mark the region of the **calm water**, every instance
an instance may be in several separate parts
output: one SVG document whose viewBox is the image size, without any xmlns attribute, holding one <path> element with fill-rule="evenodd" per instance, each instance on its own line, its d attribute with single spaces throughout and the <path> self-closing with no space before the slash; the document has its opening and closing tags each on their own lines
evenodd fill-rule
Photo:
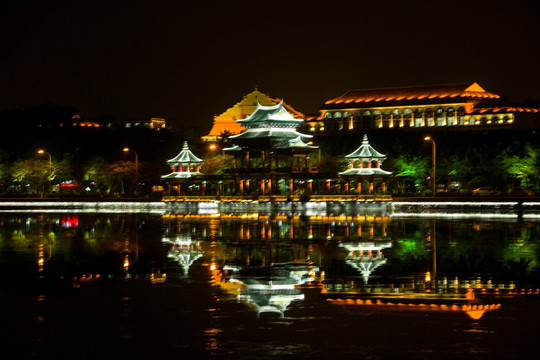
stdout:
<svg viewBox="0 0 540 360">
<path fill-rule="evenodd" d="M 520 359 L 537 357 L 540 331 L 540 295 L 535 294 L 539 286 L 540 221 L 456 219 L 451 221 L 367 214 L 358 216 L 214 215 L 34 214 L 0 214 L 0 299 L 3 329 L 2 358 L 97 358 L 156 359 L 166 358 L 267 359 L 320 358 L 411 359 Z M 450 311 L 451 306 L 480 306 L 485 312 Z M 475 299 L 466 297 L 471 288 Z"/>
</svg>

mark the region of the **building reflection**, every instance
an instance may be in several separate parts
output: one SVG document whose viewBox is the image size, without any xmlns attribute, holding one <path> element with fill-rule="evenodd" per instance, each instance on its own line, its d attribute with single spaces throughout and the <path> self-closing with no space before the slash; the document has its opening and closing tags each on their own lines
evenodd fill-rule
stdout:
<svg viewBox="0 0 540 360">
<path fill-rule="evenodd" d="M 247 304 L 256 311 L 258 316 L 265 313 L 276 314 L 282 317 L 290 304 L 297 300 L 303 300 L 304 296 L 299 287 L 313 281 L 318 268 L 308 262 L 289 262 L 287 263 L 274 263 L 269 266 L 252 266 L 227 263 L 220 268 L 211 265 L 212 276 L 215 284 Z"/>
<path fill-rule="evenodd" d="M 382 249 L 389 248 L 392 246 L 391 241 L 380 241 L 378 242 L 343 243 L 339 245 L 346 249 L 348 253 L 346 263 L 352 267 L 361 274 L 364 284 L 368 284 L 369 277 L 375 269 L 385 264 L 387 260 L 382 253 Z"/>
<path fill-rule="evenodd" d="M 174 238 L 166 237 L 162 238 L 162 242 L 171 246 L 167 254 L 168 258 L 173 260 L 181 266 L 183 270 L 183 276 L 187 278 L 190 268 L 196 260 L 203 257 L 203 252 L 199 241 L 192 241 L 190 234 L 180 234 Z M 153 272 L 154 279 L 157 279 L 158 275 Z"/>
</svg>

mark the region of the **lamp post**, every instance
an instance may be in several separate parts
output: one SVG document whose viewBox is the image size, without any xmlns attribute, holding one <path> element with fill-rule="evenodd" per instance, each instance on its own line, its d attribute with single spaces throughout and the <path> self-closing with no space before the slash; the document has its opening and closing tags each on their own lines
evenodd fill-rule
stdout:
<svg viewBox="0 0 540 360">
<path fill-rule="evenodd" d="M 430 142 L 431 140 L 432 146 L 432 180 L 433 192 L 432 196 L 435 197 L 436 195 L 436 178 L 435 180 L 436 174 L 436 144 L 434 140 L 431 136 L 427 136 L 423 139 Z"/>
<path fill-rule="evenodd" d="M 127 152 L 132 151 L 135 155 L 135 195 L 139 194 L 138 193 L 138 155 L 136 151 L 127 147 L 126 147 L 122 150 L 125 152 Z"/>
<path fill-rule="evenodd" d="M 39 149 L 37 152 L 40 154 L 46 154 L 48 155 L 49 163 L 49 175 L 48 179 L 49 185 L 49 189 L 48 191 L 50 196 L 51 192 L 51 185 L 52 167 L 52 158 L 49 152 L 46 151 L 42 149 Z"/>
</svg>

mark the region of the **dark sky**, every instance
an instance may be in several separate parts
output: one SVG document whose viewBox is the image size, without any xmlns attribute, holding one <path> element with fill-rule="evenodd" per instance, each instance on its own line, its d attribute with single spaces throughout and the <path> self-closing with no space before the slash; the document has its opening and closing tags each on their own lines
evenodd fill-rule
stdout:
<svg viewBox="0 0 540 360">
<path fill-rule="evenodd" d="M 281 97 L 303 113 L 314 113 L 324 101 L 340 95 L 349 89 L 476 81 L 486 89 L 515 100 L 540 99 L 540 1 L 472 1 L 373 1 L 271 1 L 198 0 L 188 1 L 133 0 L 26 1 L 12 1 L 1 8 L 0 110 L 25 108 L 44 103 L 78 107 L 83 118 L 95 118 L 106 115 L 127 118 L 165 117 L 172 122 L 203 125 L 209 129 L 213 115 L 221 113 L 257 86 L 262 91 L 274 97 Z"/>
</svg>

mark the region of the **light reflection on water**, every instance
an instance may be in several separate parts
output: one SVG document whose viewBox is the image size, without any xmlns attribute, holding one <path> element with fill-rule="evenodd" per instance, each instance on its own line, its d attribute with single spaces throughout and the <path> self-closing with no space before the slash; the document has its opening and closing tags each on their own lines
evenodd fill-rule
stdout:
<svg viewBox="0 0 540 360">
<path fill-rule="evenodd" d="M 539 315 L 538 270 L 540 222 L 530 221 L 486 221 L 478 218 L 454 220 L 394 217 L 380 213 L 327 216 L 291 216 L 284 214 L 195 215 L 23 214 L 1 216 L 0 249 L 2 315 L 14 326 L 7 340 L 8 355 L 51 357 L 62 351 L 86 351 L 89 358 L 108 347 L 111 355 L 152 358 L 176 355 L 179 349 L 194 358 L 348 358 L 362 356 L 368 358 L 407 357 L 411 358 L 480 357 L 526 358 L 533 353 L 534 340 L 540 333 L 532 319 Z M 456 306 L 502 305 L 498 309 L 486 311 L 475 321 L 462 313 L 439 310 Z M 467 289 L 474 289 L 475 299 L 467 299 Z M 407 302 L 408 312 L 396 304 Z M 516 319 L 522 327 L 515 330 Z"/>
</svg>

